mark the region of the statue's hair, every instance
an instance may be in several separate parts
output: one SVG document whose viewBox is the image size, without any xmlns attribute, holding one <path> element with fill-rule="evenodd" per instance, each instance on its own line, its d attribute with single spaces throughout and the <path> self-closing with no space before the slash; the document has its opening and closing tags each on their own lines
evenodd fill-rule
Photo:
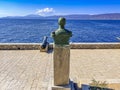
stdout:
<svg viewBox="0 0 120 90">
<path fill-rule="evenodd" d="M 63 17 L 60 17 L 58 21 L 59 24 L 61 25 L 65 25 L 66 21 L 67 20 Z"/>
</svg>

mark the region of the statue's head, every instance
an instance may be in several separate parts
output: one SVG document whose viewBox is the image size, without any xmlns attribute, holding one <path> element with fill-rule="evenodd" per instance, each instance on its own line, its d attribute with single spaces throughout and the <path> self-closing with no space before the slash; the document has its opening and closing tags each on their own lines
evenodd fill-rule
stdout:
<svg viewBox="0 0 120 90">
<path fill-rule="evenodd" d="M 66 23 L 66 19 L 62 17 L 60 17 L 58 21 L 58 24 L 64 26 Z"/>
</svg>

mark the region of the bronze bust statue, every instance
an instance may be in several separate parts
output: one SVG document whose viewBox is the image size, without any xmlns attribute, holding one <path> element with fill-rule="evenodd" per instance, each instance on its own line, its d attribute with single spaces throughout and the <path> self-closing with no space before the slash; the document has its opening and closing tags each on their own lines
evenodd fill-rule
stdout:
<svg viewBox="0 0 120 90">
<path fill-rule="evenodd" d="M 66 19 L 61 17 L 61 19 L 60 17 L 58 21 L 59 27 L 56 31 L 52 32 L 52 34 L 51 35 L 54 40 L 54 44 L 57 45 L 69 45 L 69 38 L 72 37 L 72 32 L 64 28 L 64 27 L 66 23 Z"/>
</svg>

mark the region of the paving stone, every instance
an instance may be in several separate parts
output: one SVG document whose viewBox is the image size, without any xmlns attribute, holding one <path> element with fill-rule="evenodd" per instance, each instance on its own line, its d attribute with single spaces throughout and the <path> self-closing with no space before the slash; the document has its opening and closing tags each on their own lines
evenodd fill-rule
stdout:
<svg viewBox="0 0 120 90">
<path fill-rule="evenodd" d="M 0 90 L 29 90 L 33 89 L 40 90 L 47 90 L 47 87 L 50 82 L 51 78 L 53 78 L 53 63 L 52 56 L 53 58 L 53 53 L 42 53 L 38 50 L 0 50 Z M 111 87 L 114 86 L 115 90 L 119 90 L 120 80 L 120 49 L 71 49 L 70 66 L 70 78 L 74 80 L 79 86 L 82 84 L 89 84 L 93 78 L 100 81 L 107 81 L 107 83 L 111 84 Z M 118 85 L 115 87 L 114 83 Z"/>
</svg>

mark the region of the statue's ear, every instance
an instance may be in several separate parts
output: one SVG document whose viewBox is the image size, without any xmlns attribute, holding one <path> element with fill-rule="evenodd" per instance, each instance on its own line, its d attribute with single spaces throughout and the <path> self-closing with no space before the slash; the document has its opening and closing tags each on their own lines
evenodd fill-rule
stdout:
<svg viewBox="0 0 120 90">
<path fill-rule="evenodd" d="M 53 38 L 55 36 L 55 32 L 52 32 L 51 35 Z"/>
<path fill-rule="evenodd" d="M 51 33 L 55 35 L 55 32 L 53 32 Z"/>
</svg>

